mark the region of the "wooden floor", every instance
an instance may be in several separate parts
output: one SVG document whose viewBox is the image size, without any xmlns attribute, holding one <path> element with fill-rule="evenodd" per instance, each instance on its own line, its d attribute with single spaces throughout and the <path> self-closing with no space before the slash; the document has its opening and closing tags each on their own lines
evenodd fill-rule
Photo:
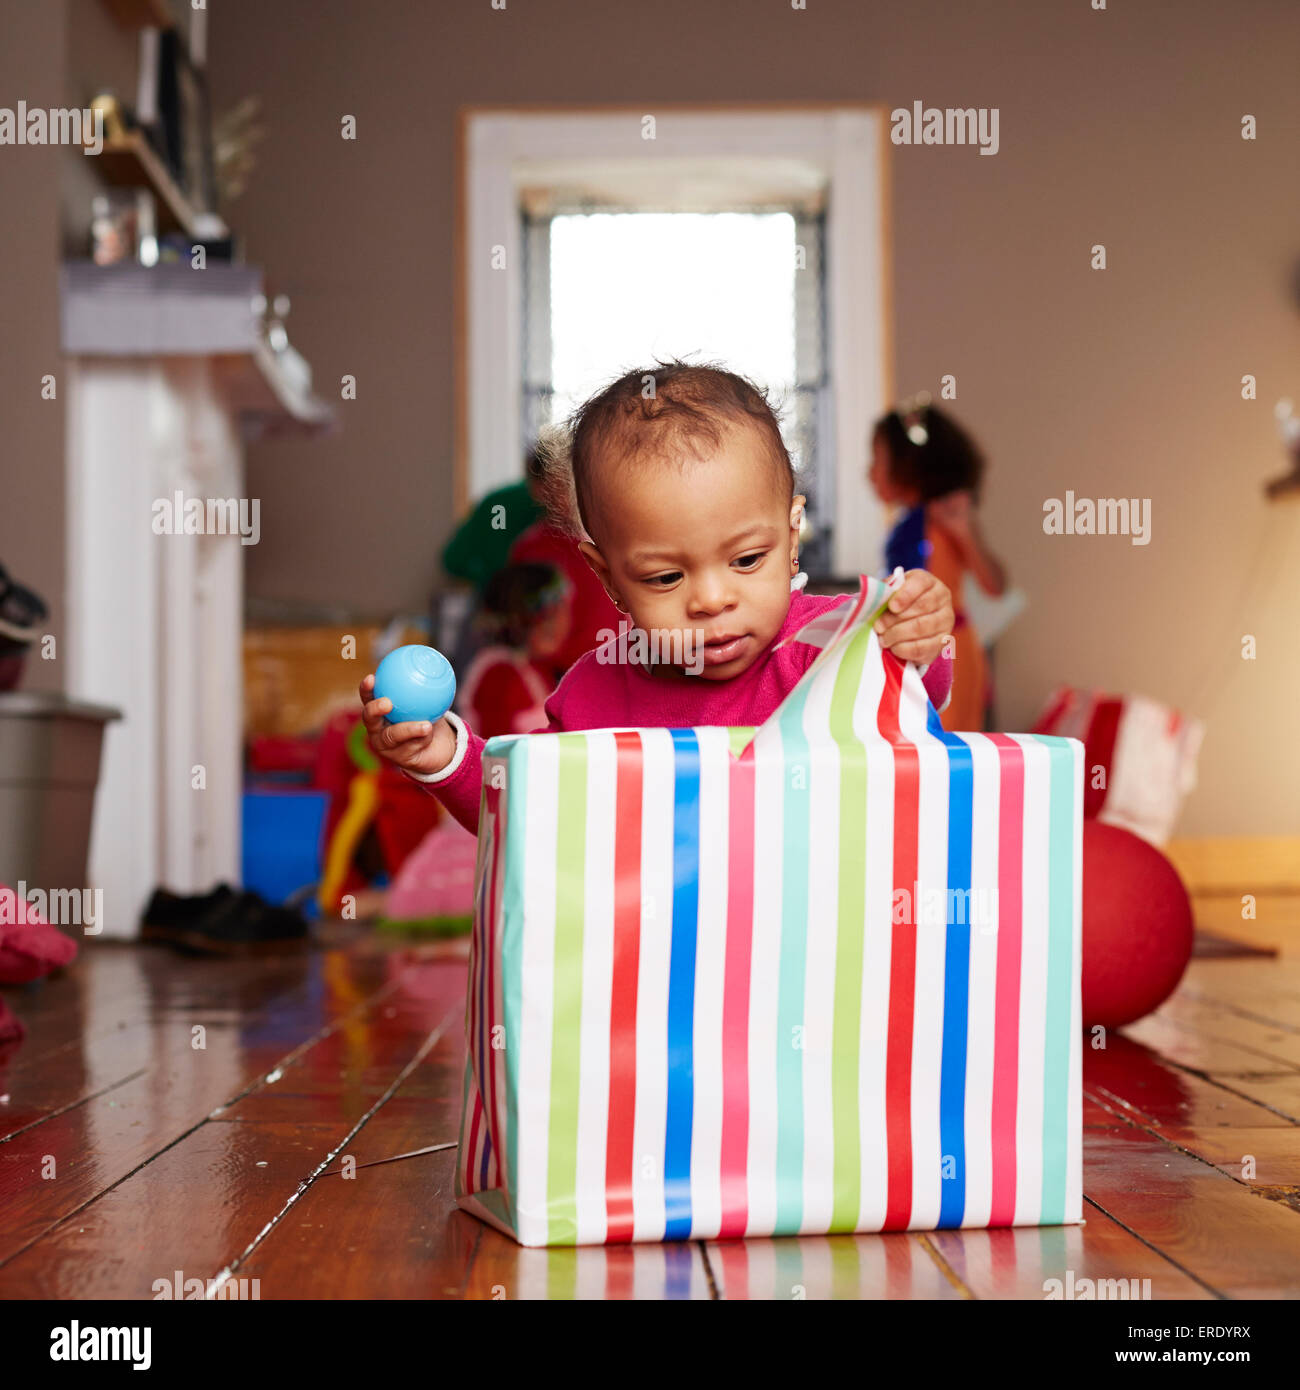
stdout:
<svg viewBox="0 0 1300 1390">
<path fill-rule="evenodd" d="M 6 995 L 31 1032 L 0 1074 L 0 1298 L 152 1298 L 157 1280 L 241 1278 L 263 1298 L 813 1298 L 1042 1299 L 1047 1279 L 1148 1279 L 1153 1299 L 1293 1298 L 1300 1294 L 1300 958 L 1195 960 L 1178 994 L 1161 1012 L 1085 1055 L 1084 1227 L 525 1251 L 453 1207 L 453 1149 L 381 1164 L 374 1161 L 455 1139 L 464 1051 L 461 1033 L 465 964 L 456 947 L 395 950 L 363 942 L 267 964 L 193 961 L 163 949 L 86 943 L 78 966 L 61 978 Z M 337 1175 L 345 1155 L 358 1164 L 355 1180 Z"/>
</svg>

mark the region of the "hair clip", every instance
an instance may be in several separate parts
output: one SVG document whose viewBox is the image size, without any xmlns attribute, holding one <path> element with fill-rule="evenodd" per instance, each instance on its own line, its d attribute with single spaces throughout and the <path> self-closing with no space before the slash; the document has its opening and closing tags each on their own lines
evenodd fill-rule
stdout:
<svg viewBox="0 0 1300 1390">
<path fill-rule="evenodd" d="M 900 403 L 896 410 L 908 438 L 914 445 L 923 446 L 928 442 L 929 434 L 925 421 L 931 399 L 929 391 L 923 391 Z"/>
</svg>

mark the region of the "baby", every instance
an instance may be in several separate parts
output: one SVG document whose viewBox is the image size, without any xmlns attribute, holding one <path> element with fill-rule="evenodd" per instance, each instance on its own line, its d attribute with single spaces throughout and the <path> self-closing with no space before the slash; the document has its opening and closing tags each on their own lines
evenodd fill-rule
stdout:
<svg viewBox="0 0 1300 1390">
<path fill-rule="evenodd" d="M 786 640 L 812 619 L 851 596 L 811 597 L 794 590 L 804 496 L 795 492 L 795 474 L 766 394 L 747 380 L 718 367 L 671 362 L 627 373 L 584 404 L 571 420 L 567 448 L 551 451 L 541 487 L 548 509 L 579 541 L 579 548 L 613 601 L 647 641 L 614 637 L 575 662 L 543 706 L 549 722 L 535 733 L 620 727 L 758 726 L 772 714 L 820 652 L 810 644 Z M 436 722 L 386 723 L 390 701 L 373 699 L 373 674 L 359 686 L 371 748 L 429 787 L 462 825 L 477 833 L 483 741 L 452 711 Z M 919 663 L 927 694 L 937 710 L 946 705 L 953 678 L 948 642 L 955 616 L 948 588 L 928 571 L 912 569 L 875 626 L 882 645 L 900 659 Z"/>
</svg>

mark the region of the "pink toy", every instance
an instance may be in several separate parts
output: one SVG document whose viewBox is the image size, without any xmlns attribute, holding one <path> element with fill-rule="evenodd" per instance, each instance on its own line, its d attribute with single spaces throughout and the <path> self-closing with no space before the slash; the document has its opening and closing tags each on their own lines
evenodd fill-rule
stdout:
<svg viewBox="0 0 1300 1390">
<path fill-rule="evenodd" d="M 474 875 L 477 839 L 450 816 L 446 816 L 435 828 L 428 832 L 398 870 L 387 897 L 384 916 L 393 925 L 415 924 L 440 933 L 468 932 L 472 918 L 474 899 Z"/>
</svg>

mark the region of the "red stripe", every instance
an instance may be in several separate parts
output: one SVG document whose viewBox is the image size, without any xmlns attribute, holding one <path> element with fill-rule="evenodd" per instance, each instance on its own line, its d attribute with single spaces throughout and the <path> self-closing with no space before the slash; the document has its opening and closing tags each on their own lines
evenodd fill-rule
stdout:
<svg viewBox="0 0 1300 1390">
<path fill-rule="evenodd" d="M 751 1250 L 764 1249 L 773 1254 L 778 1274 L 783 1272 L 783 1255 L 794 1253 L 797 1273 L 799 1267 L 797 1263 L 799 1251 L 797 1244 L 790 1251 L 791 1242 L 776 1242 L 763 1247 L 742 1243 L 731 1243 L 709 1248 L 709 1260 L 718 1259 L 722 1274 L 722 1286 L 728 1301 L 740 1303 L 750 1298 L 749 1266 Z M 772 1296 L 765 1289 L 764 1296 Z M 795 1277 L 791 1282 L 799 1283 Z"/>
<path fill-rule="evenodd" d="M 621 1247 L 614 1250 L 605 1250 L 605 1301 L 632 1300 L 635 1295 L 636 1260 L 645 1258 L 647 1251 Z"/>
<path fill-rule="evenodd" d="M 1057 688 L 1050 699 L 1048 708 L 1033 727 L 1032 732 L 1036 734 L 1052 735 L 1059 732 L 1057 726 L 1074 699 L 1075 693 L 1069 686 Z"/>
<path fill-rule="evenodd" d="M 1107 787 L 1093 788 L 1093 770 L 1099 765 L 1106 769 L 1106 783 L 1110 780 L 1118 728 L 1123 709 L 1123 700 L 1102 697 L 1095 704 L 1085 741 L 1085 753 L 1088 769 L 1084 789 L 1084 818 L 1096 817 L 1100 812 L 1107 797 Z"/>
<path fill-rule="evenodd" d="M 636 1031 L 641 911 L 641 868 L 643 747 L 640 735 L 633 730 L 614 732 L 616 748 L 616 795 L 614 863 L 614 935 L 611 993 L 609 1096 L 606 1169 L 606 1241 L 631 1241 L 634 1229 L 633 1187 L 636 1074 Z"/>
<path fill-rule="evenodd" d="M 492 948 L 492 878 L 495 848 L 493 820 L 499 794 L 495 789 L 487 789 L 488 793 L 479 832 L 487 837 L 485 857 L 482 865 L 485 881 L 476 887 L 485 888 L 480 909 L 476 892 L 476 912 L 472 937 L 469 970 L 467 1042 L 472 1065 L 471 1074 L 474 1110 L 469 1149 L 467 1191 L 479 1191 L 480 1183 L 482 1129 L 486 1127 L 483 1092 L 486 1082 L 479 1030 L 482 1019 L 482 986 L 485 958 Z"/>
<path fill-rule="evenodd" d="M 1010 1226 L 1014 1220 L 1017 1184 L 1016 1128 L 1018 1097 L 1020 992 L 1021 988 L 1024 769 L 1023 748 L 1005 733 L 986 735 L 997 746 L 999 761 L 998 915 L 994 1021 L 994 1056 L 991 1110 L 991 1155 L 992 1181 L 989 1226 Z"/>
<path fill-rule="evenodd" d="M 723 1106 L 720 1155 L 721 1238 L 744 1236 L 747 1225 L 747 1155 L 749 1131 L 748 1045 L 754 873 L 755 781 L 754 749 L 752 742 L 738 759 L 729 757 L 729 852 L 722 1030 L 722 1094 Z"/>
<path fill-rule="evenodd" d="M 470 1194 L 479 1190 L 477 1175 L 480 1167 L 479 1140 L 483 1111 L 481 1096 L 476 1083 L 472 1083 L 472 1104 L 473 1108 L 469 1139 L 468 1150 L 466 1157 L 467 1169 L 465 1181 L 465 1191 Z"/>
<path fill-rule="evenodd" d="M 886 1070 L 887 1200 L 883 1230 L 908 1228 L 912 1204 L 911 1093 L 916 957 L 915 924 L 892 924 Z M 894 746 L 893 890 L 905 889 L 910 902 L 918 874 L 919 802 L 919 752 L 902 731 L 898 720 L 904 667 L 892 652 L 883 652 L 885 685 L 877 716 L 879 732 Z"/>
<path fill-rule="evenodd" d="M 471 1071 L 469 1104 L 473 1107 L 466 1151 L 462 1156 L 465 1165 L 464 1186 L 467 1192 L 478 1191 L 475 1152 L 480 1095 L 480 1083 L 477 1033 L 478 1001 L 478 973 L 482 950 L 482 936 L 485 926 L 479 904 L 480 883 L 476 883 L 475 914 L 471 938 L 467 985 L 466 1042 Z M 481 832 L 485 833 L 488 827 L 486 817 L 481 824 Z M 484 858 L 483 871 L 487 873 L 488 863 Z"/>
</svg>

